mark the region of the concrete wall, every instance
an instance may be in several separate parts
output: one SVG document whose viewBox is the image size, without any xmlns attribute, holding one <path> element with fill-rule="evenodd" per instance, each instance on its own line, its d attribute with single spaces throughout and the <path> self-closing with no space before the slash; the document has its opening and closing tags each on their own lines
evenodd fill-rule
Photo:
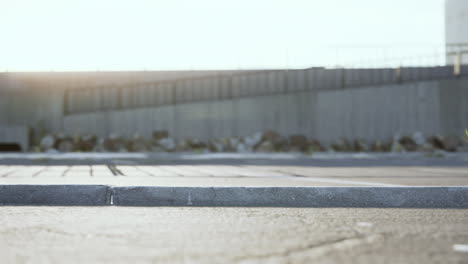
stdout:
<svg viewBox="0 0 468 264">
<path fill-rule="evenodd" d="M 293 94 L 264 96 L 211 102 L 204 102 L 170 105 L 153 108 L 144 108 L 131 110 L 90 113 L 64 116 L 64 129 L 67 134 L 82 134 L 91 132 L 104 136 L 114 133 L 126 136 L 131 136 L 137 133 L 144 136 L 150 136 L 154 130 L 168 130 L 172 136 L 178 139 L 190 137 L 204 140 L 221 137 L 234 136 L 247 136 L 259 131 L 271 129 L 285 135 L 301 133 L 299 134 L 311 135 L 315 118 L 314 109 L 316 95 L 310 91 Z"/>
<path fill-rule="evenodd" d="M 439 116 L 440 106 L 438 100 L 438 82 L 426 82 L 399 86 L 395 85 L 382 87 L 372 87 L 360 89 L 319 93 L 318 98 L 318 110 L 319 114 L 317 122 L 317 137 L 326 142 L 331 142 L 340 138 L 346 138 L 350 139 L 361 138 L 371 140 L 382 139 L 390 139 L 396 134 L 403 134 L 421 131 L 428 135 L 439 134 Z"/>
<path fill-rule="evenodd" d="M 359 138 L 370 140 L 389 140 L 396 134 L 411 134 L 418 131 L 427 136 L 434 135 L 460 135 L 468 125 L 468 79 L 422 82 L 406 84 L 316 92 L 302 92 L 264 96 L 240 98 L 222 101 L 190 103 L 132 110 L 89 113 L 65 116 L 64 121 L 65 133 L 78 134 L 92 132 L 104 136 L 117 131 L 120 135 L 131 136 L 136 133 L 149 137 L 154 130 L 167 130 L 176 138 L 189 138 L 207 139 L 231 136 L 244 136 L 271 129 L 284 135 L 301 134 L 329 143 L 342 138 L 354 139 Z"/>
<path fill-rule="evenodd" d="M 410 135 L 415 132 L 422 132 L 425 136 L 436 135 L 462 135 L 464 130 L 468 125 L 468 79 L 452 80 L 425 82 L 401 85 L 394 85 L 379 87 L 371 87 L 358 89 L 337 91 L 326 91 L 318 94 L 317 103 L 317 136 L 322 142 L 330 143 L 340 138 L 376 140 L 390 140 L 395 134 Z"/>
<path fill-rule="evenodd" d="M 34 91 L 29 89 L 24 91 L 6 91 L 0 92 L 0 126 L 23 126 L 33 128 L 38 131 L 58 131 L 63 129 L 62 119 L 63 115 L 63 92 L 51 92 L 47 90 Z"/>
<path fill-rule="evenodd" d="M 105 91 L 99 96 L 85 94 L 81 101 L 85 103 L 72 112 L 66 112 L 67 104 L 74 100 L 67 100 L 67 87 L 64 82 L 30 83 L 12 77 L 0 79 L 0 126 L 28 126 L 38 133 L 47 132 L 74 134 L 96 134 L 104 136 L 114 133 L 126 136 L 137 134 L 148 136 L 155 130 L 167 130 L 176 138 L 192 138 L 207 139 L 231 136 L 244 136 L 271 129 L 284 135 L 301 134 L 328 142 L 344 137 L 348 138 L 389 139 L 396 133 L 404 134 L 419 131 L 427 135 L 440 134 L 457 134 L 468 126 L 468 78 L 457 78 L 451 75 L 450 67 L 435 67 L 425 69 L 405 68 L 398 80 L 394 78 L 395 71 L 390 69 L 366 70 L 361 69 L 335 70 L 313 69 L 293 71 L 275 71 L 211 77 L 129 86 L 85 88 L 91 92 Z M 121 90 L 120 99 L 113 103 L 109 96 L 115 95 L 115 89 Z M 422 79 L 440 79 L 436 81 L 417 81 Z M 141 88 L 144 93 L 134 92 Z M 366 83 L 366 88 L 357 86 Z M 90 104 L 95 111 L 89 111 Z M 382 85 L 388 82 L 393 84 Z"/>
<path fill-rule="evenodd" d="M 468 80 L 461 80 L 459 81 L 444 81 L 438 83 L 438 92 L 440 109 L 439 116 L 439 131 L 445 135 L 458 135 L 468 128 Z"/>
</svg>

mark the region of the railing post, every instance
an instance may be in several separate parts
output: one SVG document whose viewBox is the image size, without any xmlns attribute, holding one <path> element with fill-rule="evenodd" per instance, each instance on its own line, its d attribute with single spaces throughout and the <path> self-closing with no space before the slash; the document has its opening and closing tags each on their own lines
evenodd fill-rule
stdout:
<svg viewBox="0 0 468 264">
<path fill-rule="evenodd" d="M 402 78 L 401 73 L 402 69 L 400 65 L 399 67 L 395 68 L 394 73 L 394 78 L 397 83 L 401 83 L 402 82 Z"/>
<path fill-rule="evenodd" d="M 462 53 L 461 52 L 457 52 L 455 55 L 454 68 L 454 72 L 453 72 L 455 76 L 459 77 L 461 74 L 462 57 Z"/>
</svg>

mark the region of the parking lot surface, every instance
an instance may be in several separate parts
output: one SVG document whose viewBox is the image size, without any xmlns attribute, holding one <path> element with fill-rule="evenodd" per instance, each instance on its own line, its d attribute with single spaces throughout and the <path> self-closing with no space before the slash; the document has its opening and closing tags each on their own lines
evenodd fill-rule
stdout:
<svg viewBox="0 0 468 264">
<path fill-rule="evenodd" d="M 468 210 L 448 209 L 406 209 L 312 208 L 232 208 L 214 207 L 208 208 L 164 207 L 0 207 L 0 253 L 3 263 L 218 263 L 468 263 Z"/>
</svg>

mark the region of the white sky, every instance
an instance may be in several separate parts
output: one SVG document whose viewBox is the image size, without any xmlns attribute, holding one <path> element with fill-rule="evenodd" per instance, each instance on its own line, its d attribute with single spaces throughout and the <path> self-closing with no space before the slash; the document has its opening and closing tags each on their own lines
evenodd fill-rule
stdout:
<svg viewBox="0 0 468 264">
<path fill-rule="evenodd" d="M 235 0 L 229 1 L 213 0 L 5 0 L 0 0 L 0 71 L 127 70 L 250 68 L 303 68 L 312 66 L 345 64 L 349 62 L 358 63 L 411 56 L 416 60 L 422 60 L 432 53 L 433 61 L 442 57 L 444 38 L 444 0 Z"/>
</svg>

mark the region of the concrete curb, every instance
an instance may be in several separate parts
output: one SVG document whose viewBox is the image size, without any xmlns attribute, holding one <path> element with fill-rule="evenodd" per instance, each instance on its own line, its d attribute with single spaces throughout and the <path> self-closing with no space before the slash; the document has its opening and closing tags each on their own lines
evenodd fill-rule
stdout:
<svg viewBox="0 0 468 264">
<path fill-rule="evenodd" d="M 468 208 L 468 187 L 114 187 L 112 191 L 114 205 L 125 206 L 232 206 L 239 207 L 243 206 L 250 207 L 339 207 L 382 208 Z"/>
<path fill-rule="evenodd" d="M 194 206 L 205 207 L 209 206 L 236 207 L 345 207 L 368 208 L 468 208 L 468 187 L 328 187 L 160 187 L 156 186 L 116 187 L 101 185 L 0 185 L 0 205 L 42 205 L 65 206 L 104 206 L 108 205 L 123 206 Z"/>
<path fill-rule="evenodd" d="M 65 206 L 102 206 L 110 204 L 111 187 L 103 185 L 0 185 L 0 205 L 42 205 Z"/>
</svg>

